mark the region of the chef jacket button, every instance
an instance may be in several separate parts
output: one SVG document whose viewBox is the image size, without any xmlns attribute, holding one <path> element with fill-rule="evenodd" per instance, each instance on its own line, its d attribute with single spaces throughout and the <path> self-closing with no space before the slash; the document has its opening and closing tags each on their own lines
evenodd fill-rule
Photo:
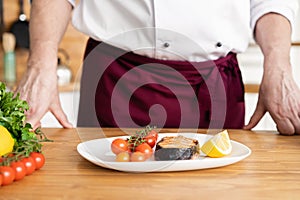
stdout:
<svg viewBox="0 0 300 200">
<path fill-rule="evenodd" d="M 170 46 L 170 44 L 166 42 L 165 44 L 164 42 L 164 47 L 166 47 L 166 48 Z"/>
<path fill-rule="evenodd" d="M 217 42 L 216 45 L 216 47 L 221 47 L 222 45 L 222 43 L 221 42 Z"/>
</svg>

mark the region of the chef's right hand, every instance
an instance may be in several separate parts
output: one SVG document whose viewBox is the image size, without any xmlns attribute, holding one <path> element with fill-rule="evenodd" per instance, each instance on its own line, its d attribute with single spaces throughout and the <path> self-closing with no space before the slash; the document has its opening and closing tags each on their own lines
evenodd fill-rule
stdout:
<svg viewBox="0 0 300 200">
<path fill-rule="evenodd" d="M 48 67 L 40 68 L 32 66 L 29 66 L 18 87 L 15 93 L 20 93 L 20 98 L 27 101 L 29 105 L 29 109 L 26 113 L 26 122 L 30 123 L 34 129 L 38 128 L 41 124 L 40 121 L 47 112 L 50 111 L 64 128 L 72 128 L 72 124 L 68 120 L 65 113 L 62 109 L 59 97 L 57 82 L 57 78 L 56 67 Z M 41 64 L 40 62 L 35 64 Z"/>
</svg>

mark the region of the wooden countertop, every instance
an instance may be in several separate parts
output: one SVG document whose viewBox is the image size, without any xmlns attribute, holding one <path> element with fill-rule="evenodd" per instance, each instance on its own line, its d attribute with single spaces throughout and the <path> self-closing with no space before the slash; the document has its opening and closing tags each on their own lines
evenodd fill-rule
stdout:
<svg viewBox="0 0 300 200">
<path fill-rule="evenodd" d="M 272 132 L 255 132 L 239 130 L 228 130 L 231 138 L 252 148 L 252 154 L 247 158 L 237 163 L 227 166 L 218 168 L 201 170 L 178 172 L 144 173 L 126 173 L 102 168 L 87 161 L 78 154 L 76 146 L 82 141 L 103 137 L 102 132 L 98 129 L 87 128 L 75 129 L 56 129 L 48 128 L 43 130 L 48 137 L 55 141 L 51 143 L 45 143 L 43 149 L 46 159 L 45 167 L 21 180 L 0 188 L 0 199 L 80 199 L 177 199 L 252 199 L 300 199 L 300 136 L 282 136 Z M 103 129 L 106 137 L 121 135 L 120 129 Z M 174 132 L 174 129 L 167 129 L 163 132 Z"/>
</svg>

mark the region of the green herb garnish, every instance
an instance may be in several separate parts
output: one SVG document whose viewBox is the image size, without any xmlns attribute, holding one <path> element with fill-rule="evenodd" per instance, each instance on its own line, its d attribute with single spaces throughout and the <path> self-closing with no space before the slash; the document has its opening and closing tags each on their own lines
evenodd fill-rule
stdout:
<svg viewBox="0 0 300 200">
<path fill-rule="evenodd" d="M 28 157 L 31 152 L 41 152 L 41 148 L 42 146 L 41 142 L 50 141 L 41 131 L 40 129 L 33 130 L 31 124 L 25 122 L 26 118 L 25 114 L 29 107 L 27 101 L 21 100 L 19 94 L 15 95 L 13 92 L 7 91 L 4 83 L 0 82 L 0 125 L 4 126 L 10 133 L 15 140 L 14 148 L 13 152 L 12 152 L 15 158 L 13 159 L 18 159 L 24 157 Z"/>
</svg>

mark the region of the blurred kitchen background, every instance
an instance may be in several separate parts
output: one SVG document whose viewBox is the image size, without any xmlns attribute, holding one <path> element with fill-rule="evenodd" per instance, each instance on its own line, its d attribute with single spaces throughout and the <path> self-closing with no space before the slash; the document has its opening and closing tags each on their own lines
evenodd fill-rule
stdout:
<svg viewBox="0 0 300 200">
<path fill-rule="evenodd" d="M 82 61 L 83 54 L 87 37 L 74 29 L 70 23 L 60 46 L 58 74 L 60 82 L 59 90 L 63 109 L 74 126 L 76 125 L 77 117 L 79 93 L 79 84 Z M 13 83 L 8 83 L 9 87 L 14 88 L 17 84 L 26 69 L 26 63 L 28 56 L 28 48 L 26 38 L 26 33 L 28 26 L 30 7 L 29 0 L 0 0 L 0 12 L 1 20 L 0 29 L 1 33 L 15 31 L 16 35 L 16 41 L 14 54 L 16 59 L 16 81 Z M 244 81 L 246 85 L 246 92 L 245 96 L 246 100 L 246 124 L 253 113 L 257 101 L 258 95 L 257 93 L 263 70 L 262 69 L 263 57 L 258 47 L 253 42 L 244 54 L 239 55 L 239 59 Z M 296 26 L 293 32 L 293 45 L 291 55 L 292 63 L 294 71 L 294 77 L 300 88 L 300 81 L 299 77 L 300 71 L 300 15 L 297 15 Z M 276 130 L 275 125 L 268 114 L 267 114 L 254 130 Z M 55 120 L 51 113 L 47 113 L 41 122 L 43 127 L 60 127 L 59 123 Z M 5 82 L 4 71 L 4 58 L 6 55 L 7 44 L 6 40 L 1 42 L 3 47 L 0 52 L 3 62 L 0 63 L 0 80 Z"/>
</svg>

